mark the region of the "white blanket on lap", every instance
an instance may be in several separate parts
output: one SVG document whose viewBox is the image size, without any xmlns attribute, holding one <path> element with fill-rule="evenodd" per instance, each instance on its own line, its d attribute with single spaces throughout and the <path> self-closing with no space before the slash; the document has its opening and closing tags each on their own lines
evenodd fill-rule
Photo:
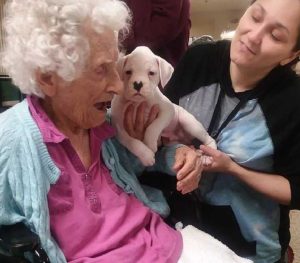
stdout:
<svg viewBox="0 0 300 263">
<path fill-rule="evenodd" d="M 238 256 L 230 249 L 225 245 L 210 235 L 190 225 L 180 230 L 183 240 L 183 251 L 178 263 L 252 263 L 252 261 L 247 259 L 242 258 Z"/>
</svg>

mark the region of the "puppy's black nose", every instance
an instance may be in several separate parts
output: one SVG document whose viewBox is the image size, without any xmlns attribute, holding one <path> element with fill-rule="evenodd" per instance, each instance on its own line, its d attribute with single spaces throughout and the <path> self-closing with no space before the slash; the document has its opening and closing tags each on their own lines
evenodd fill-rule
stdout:
<svg viewBox="0 0 300 263">
<path fill-rule="evenodd" d="M 138 82 L 134 81 L 133 86 L 134 89 L 139 92 L 143 86 L 143 82 L 142 81 Z"/>
</svg>

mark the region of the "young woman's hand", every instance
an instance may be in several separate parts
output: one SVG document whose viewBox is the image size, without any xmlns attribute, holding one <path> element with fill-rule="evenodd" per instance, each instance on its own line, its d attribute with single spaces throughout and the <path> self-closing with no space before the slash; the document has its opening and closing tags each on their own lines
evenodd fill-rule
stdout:
<svg viewBox="0 0 300 263">
<path fill-rule="evenodd" d="M 175 158 L 175 162 L 173 168 L 177 173 L 177 190 L 184 194 L 191 192 L 198 188 L 199 182 L 201 178 L 203 167 L 201 155 L 198 151 L 194 149 L 187 146 L 183 146 L 176 150 Z"/>
<path fill-rule="evenodd" d="M 158 105 L 153 105 L 150 110 L 148 117 L 146 117 L 146 110 L 147 106 L 146 102 L 143 102 L 137 106 L 136 112 L 136 116 L 134 116 L 135 109 L 133 104 L 129 104 L 125 110 L 124 115 L 124 127 L 127 132 L 130 136 L 139 140 L 143 141 L 146 128 L 156 119 L 159 113 L 159 109 Z"/>
<path fill-rule="evenodd" d="M 234 161 L 226 154 L 218 150 L 212 148 L 208 146 L 202 145 L 201 144 L 200 149 L 204 155 L 206 155 L 210 157 L 211 162 L 208 166 L 204 165 L 204 169 L 205 171 L 224 172 L 230 172 L 231 168 L 234 163 Z"/>
</svg>

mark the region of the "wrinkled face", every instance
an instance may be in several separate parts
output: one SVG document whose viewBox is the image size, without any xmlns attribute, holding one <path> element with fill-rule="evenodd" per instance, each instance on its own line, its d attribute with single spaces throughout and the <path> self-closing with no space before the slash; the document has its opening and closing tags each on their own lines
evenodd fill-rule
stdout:
<svg viewBox="0 0 300 263">
<path fill-rule="evenodd" d="M 58 88 L 57 95 L 53 98 L 54 106 L 59 113 L 61 118 L 64 118 L 74 125 L 86 129 L 100 125 L 104 122 L 107 107 L 109 106 L 114 94 L 118 94 L 123 90 L 123 86 L 118 74 L 116 64 L 118 57 L 118 53 L 117 42 L 113 31 L 107 30 L 100 34 L 96 34 L 93 30 L 87 30 L 87 35 L 89 36 L 90 48 L 90 54 L 85 67 L 81 75 L 71 82 L 61 84 Z"/>
<path fill-rule="evenodd" d="M 140 102 L 148 99 L 152 97 L 154 93 L 156 86 L 160 83 L 159 63 L 155 56 L 152 52 L 145 52 L 145 50 L 134 50 L 131 54 L 127 56 L 121 69 L 120 69 L 124 83 L 125 90 L 123 96 L 128 100 L 136 102 Z"/>
<path fill-rule="evenodd" d="M 256 68 L 271 69 L 280 64 L 285 65 L 296 57 L 297 53 L 293 49 L 295 46 L 299 32 L 300 22 L 300 0 L 257 0 L 254 4 L 249 7 L 241 19 L 238 26 L 234 37 L 232 41 L 231 50 L 231 61 L 241 67 L 251 67 Z"/>
</svg>

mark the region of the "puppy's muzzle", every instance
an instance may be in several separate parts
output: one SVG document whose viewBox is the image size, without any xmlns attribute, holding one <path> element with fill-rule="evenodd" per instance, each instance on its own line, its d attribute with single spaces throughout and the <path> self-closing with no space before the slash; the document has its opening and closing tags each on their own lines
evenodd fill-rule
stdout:
<svg viewBox="0 0 300 263">
<path fill-rule="evenodd" d="M 134 81 L 133 84 L 133 88 L 137 91 L 139 92 L 143 86 L 143 82 L 141 80 L 140 82 Z"/>
</svg>

